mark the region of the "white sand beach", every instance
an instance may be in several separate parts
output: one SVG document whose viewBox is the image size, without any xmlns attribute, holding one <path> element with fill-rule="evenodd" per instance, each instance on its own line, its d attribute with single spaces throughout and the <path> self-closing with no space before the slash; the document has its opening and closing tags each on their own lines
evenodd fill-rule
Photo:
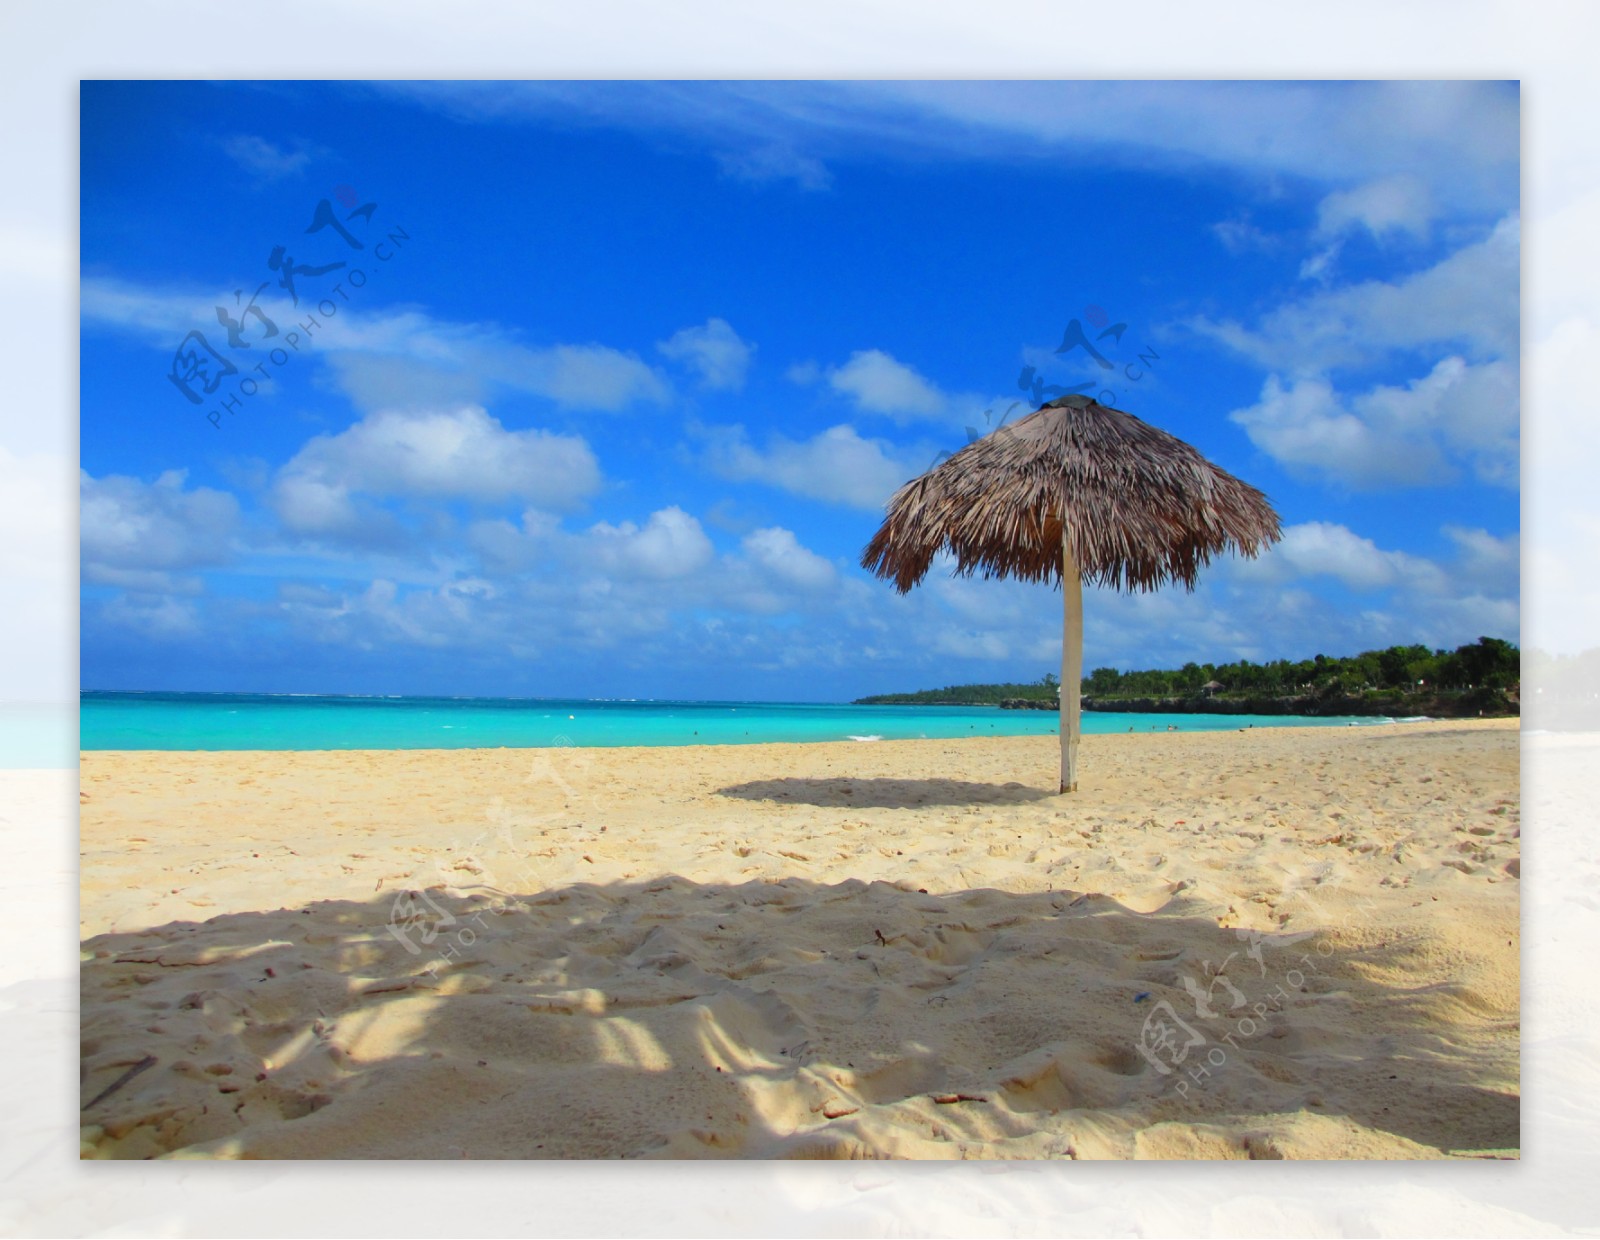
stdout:
<svg viewBox="0 0 1600 1240">
<path fill-rule="evenodd" d="M 1414 1158 L 1515 1156 L 1519 1144 L 1518 729 L 1514 720 L 1085 737 L 1080 793 L 1056 797 L 1054 737 L 681 748 L 204 753 L 87 752 L 82 755 L 82 1120 L 85 1157 L 330 1158 Z"/>
</svg>

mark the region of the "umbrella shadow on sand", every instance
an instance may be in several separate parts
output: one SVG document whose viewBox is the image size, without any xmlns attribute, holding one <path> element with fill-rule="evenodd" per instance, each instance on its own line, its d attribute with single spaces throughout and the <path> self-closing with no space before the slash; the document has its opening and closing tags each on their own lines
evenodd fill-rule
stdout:
<svg viewBox="0 0 1600 1240">
<path fill-rule="evenodd" d="M 1019 804 L 1051 799 L 1056 793 L 1015 782 L 996 784 L 950 779 L 846 778 L 814 778 L 792 777 L 747 782 L 718 789 L 717 795 L 746 800 L 810 805 L 837 808 L 906 808 L 925 805 L 948 806 Z"/>
<path fill-rule="evenodd" d="M 219 917 L 88 939 L 80 977 L 85 1152 L 92 1157 L 417 1158 L 1081 1158 L 1437 1157 L 1442 1150 L 1502 1150 L 1519 1145 L 1515 1016 L 1466 986 L 1439 983 L 1437 955 L 1400 941 L 1352 949 L 1341 940 L 1262 938 L 1259 974 L 1238 932 L 1218 926 L 1210 908 L 1177 896 L 1157 913 L 1135 913 L 1103 895 L 977 889 L 930 895 L 899 884 L 789 880 L 703 884 L 670 875 L 646 882 L 579 884 L 518 896 L 444 889 Z"/>
</svg>

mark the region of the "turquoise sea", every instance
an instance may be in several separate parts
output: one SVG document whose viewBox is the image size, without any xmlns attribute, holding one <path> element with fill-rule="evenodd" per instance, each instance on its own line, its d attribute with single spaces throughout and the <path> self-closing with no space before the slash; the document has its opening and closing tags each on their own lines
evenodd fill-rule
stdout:
<svg viewBox="0 0 1600 1240">
<path fill-rule="evenodd" d="M 1002 710 L 992 707 L 923 707 L 780 703 L 266 695 L 248 694 L 84 692 L 80 701 L 80 747 L 85 750 L 220 750 L 375 749 L 722 744 L 1056 734 L 1055 712 Z M 1336 726 L 1382 722 L 1376 719 L 1089 713 L 1083 716 L 1084 732 L 1166 731 L 1170 724 L 1183 731 L 1231 730 L 1247 726 Z"/>
</svg>

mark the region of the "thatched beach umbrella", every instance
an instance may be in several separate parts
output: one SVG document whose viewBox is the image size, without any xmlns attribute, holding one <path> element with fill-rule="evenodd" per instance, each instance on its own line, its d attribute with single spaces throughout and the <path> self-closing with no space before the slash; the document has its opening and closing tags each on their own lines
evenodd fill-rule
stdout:
<svg viewBox="0 0 1600 1240">
<path fill-rule="evenodd" d="M 1061 792 L 1076 791 L 1082 669 L 1082 583 L 1148 591 L 1175 580 L 1193 590 L 1200 567 L 1228 549 L 1250 557 L 1280 537 L 1280 520 L 1263 494 L 1205 460 L 1194 448 L 1131 415 L 1076 395 L 1053 400 L 1035 412 L 971 444 L 894 493 L 883 524 L 863 554 L 862 565 L 906 593 L 925 576 L 939 550 L 948 548 L 956 559 L 956 574 L 1064 583 L 1064 635 L 1061 678 Z"/>
</svg>

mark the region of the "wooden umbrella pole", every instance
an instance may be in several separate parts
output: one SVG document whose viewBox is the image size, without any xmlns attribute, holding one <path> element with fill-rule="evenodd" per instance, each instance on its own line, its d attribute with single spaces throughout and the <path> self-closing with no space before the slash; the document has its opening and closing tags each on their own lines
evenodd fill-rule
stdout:
<svg viewBox="0 0 1600 1240">
<path fill-rule="evenodd" d="M 1061 753 L 1060 793 L 1077 791 L 1077 761 L 1079 749 L 1082 665 L 1082 593 L 1080 572 L 1064 534 L 1062 550 L 1062 585 L 1064 600 L 1064 616 L 1062 666 L 1059 694 Z"/>
</svg>

